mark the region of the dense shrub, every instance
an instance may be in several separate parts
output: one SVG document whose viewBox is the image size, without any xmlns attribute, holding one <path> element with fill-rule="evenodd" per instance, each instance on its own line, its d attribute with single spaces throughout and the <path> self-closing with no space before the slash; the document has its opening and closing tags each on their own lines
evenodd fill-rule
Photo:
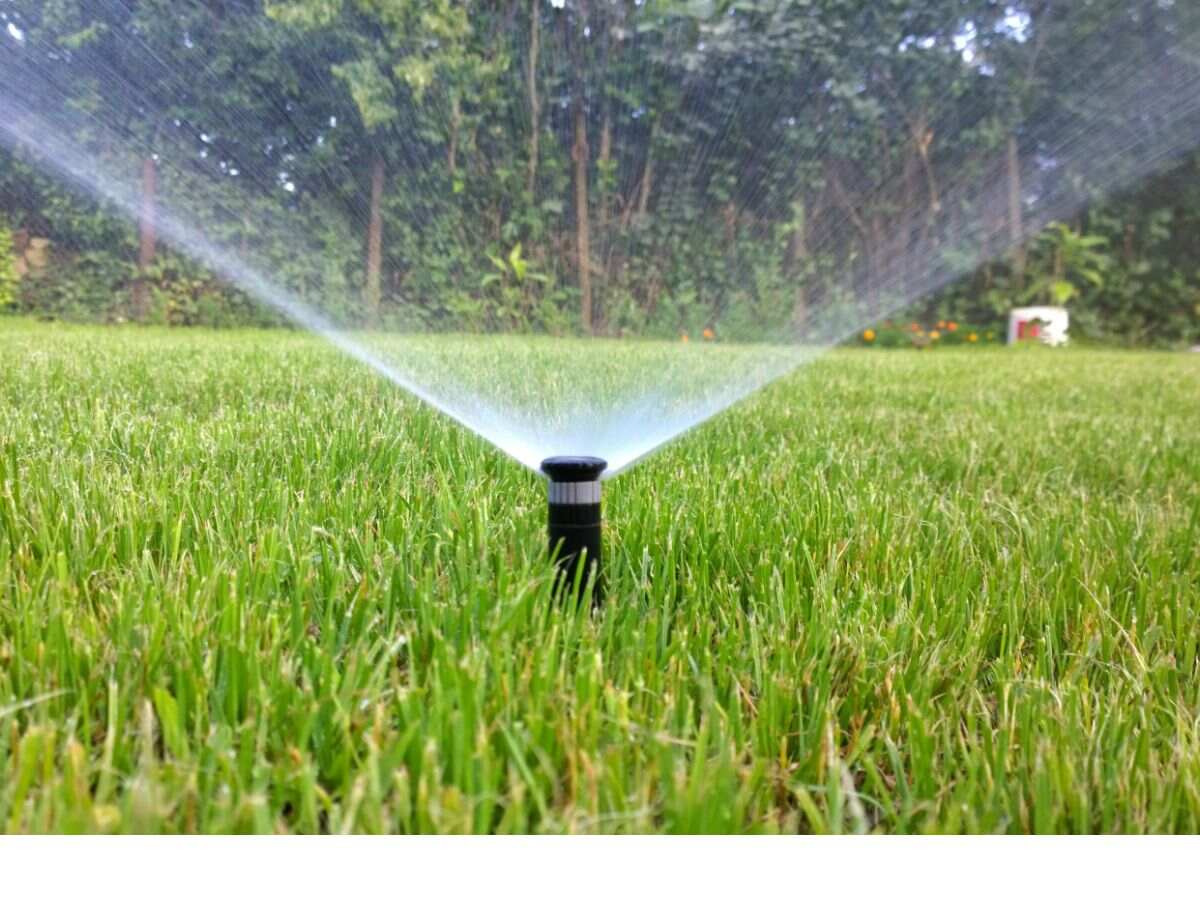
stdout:
<svg viewBox="0 0 1200 900">
<path fill-rule="evenodd" d="M 1071 339 L 1132 346 L 1180 347 L 1200 343 L 1200 158 L 1198 154 L 1127 193 L 1083 211 L 1073 221 L 1052 226 L 1031 242 L 1025 276 L 1018 279 L 1008 256 L 987 264 L 914 308 L 914 317 L 924 322 L 953 319 L 1003 331 L 1007 312 L 1016 305 L 1064 301 L 1071 315 Z M 1043 296 L 1030 296 L 1041 285 Z"/>
<path fill-rule="evenodd" d="M 0 222 L 0 311 L 12 306 L 15 302 L 17 282 L 12 233 L 4 223 Z"/>
<path fill-rule="evenodd" d="M 208 246 L 222 247 L 279 288 L 340 322 L 422 329 L 694 337 L 715 326 L 722 340 L 787 338 L 804 322 L 826 336 L 859 335 L 868 318 L 912 317 L 928 336 L 940 320 L 998 332 L 1014 304 L 1068 302 L 1076 339 L 1171 346 L 1200 341 L 1200 156 L 1192 154 L 1124 195 L 1100 201 L 1108 184 L 1130 182 L 1186 145 L 1155 140 L 1156 119 L 1125 103 L 1094 117 L 1095 79 L 1078 79 L 1074 58 L 1087 47 L 1169 84 L 1188 60 L 1161 50 L 1200 28 L 1193 4 L 1117 4 L 1140 25 L 1132 30 L 1094 4 L 1033 5 L 1033 42 L 1015 33 L 1007 5 L 984 0 L 944 5 L 915 20 L 904 5 L 874 3 L 426 4 L 230 3 L 214 16 L 204 5 L 70 3 L 53 15 L 21 14 L 24 50 L 12 56 L 20 87 L 35 93 L 55 71 L 46 120 L 89 155 L 126 212 L 169 210 Z M 22 233 L 51 241 L 53 263 L 23 279 L 7 307 L 43 317 L 192 325 L 275 324 L 283 319 L 163 245 L 140 272 L 138 230 L 118 209 L 63 185 L 34 147 L 0 152 L 0 217 Z M 1091 167 L 1085 142 L 1032 166 L 1044 141 L 1062 129 L 1108 141 L 1122 151 L 1111 166 Z M 180 39 L 206 66 L 177 65 L 186 85 L 163 82 L 162 62 L 180 60 Z M 1005 245 L 1015 229 L 1028 236 L 1027 264 L 1018 272 Z M 956 271 L 963 277 L 904 310 L 901 300 Z M 998 186 L 1028 198 L 1018 218 L 994 193 Z M 964 54 L 957 43 L 976 27 L 988 45 Z M 1050 208 L 1072 211 L 1070 220 L 1039 230 Z M 540 23 L 543 54 L 532 59 L 528 29 Z M 914 339 L 877 325 L 878 344 Z M 911 51 L 917 28 L 931 28 L 921 53 Z M 705 56 L 690 52 L 694 34 L 704 34 Z M 1174 135 L 1195 133 L 1184 117 Z M 574 28 L 598 40 L 573 41 Z"/>
</svg>

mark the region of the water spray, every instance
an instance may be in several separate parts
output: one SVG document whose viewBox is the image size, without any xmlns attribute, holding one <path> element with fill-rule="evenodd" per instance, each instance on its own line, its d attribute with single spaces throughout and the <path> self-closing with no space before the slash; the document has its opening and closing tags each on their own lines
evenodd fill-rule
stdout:
<svg viewBox="0 0 1200 900">
<path fill-rule="evenodd" d="M 590 592 L 594 603 L 603 599 L 602 556 L 601 474 L 607 467 L 606 460 L 590 456 L 556 456 L 545 459 L 540 466 L 548 478 L 548 527 L 549 551 L 559 570 L 556 576 L 556 593 L 562 594 L 572 589 L 577 579 L 582 591 Z"/>
<path fill-rule="evenodd" d="M 615 28 L 611 13 L 542 3 L 504 27 L 471 21 L 462 40 L 491 42 L 545 99 L 564 83 L 579 97 L 599 96 L 620 72 L 643 71 L 653 103 L 614 99 L 613 116 L 682 123 L 676 164 L 654 168 L 654 127 L 616 128 L 606 158 L 645 160 L 636 203 L 638 221 L 681 238 L 666 249 L 631 227 L 586 229 L 588 203 L 575 202 L 575 235 L 544 234 L 525 250 L 479 210 L 520 205 L 517 189 L 465 181 L 461 202 L 441 203 L 436 186 L 457 177 L 458 129 L 389 129 L 371 166 L 371 191 L 342 191 L 326 156 L 365 124 L 339 73 L 346 62 L 328 27 L 368 43 L 398 27 L 380 3 L 346 23 L 264 14 L 260 4 L 237 4 L 214 20 L 199 3 L 147 4 L 93 0 L 83 17 L 114 39 L 78 43 L 78 23 L 33 14 L 38 4 L 0 4 L 0 147 L 83 190 L 212 272 L 215 310 L 232 287 L 322 337 L 550 480 L 550 530 L 563 571 L 577 574 L 580 555 L 598 584 L 600 567 L 599 473 L 613 476 L 757 389 L 1031 239 L 1050 221 L 1067 221 L 1099 196 L 1159 170 L 1200 146 L 1200 20 L 1192 3 L 978 4 L 968 24 L 952 5 L 917 28 L 903 16 L 879 16 L 867 0 L 848 5 L 846 27 L 813 28 L 800 45 L 763 45 L 758 15 L 728 16 L 722 3 L 696 21 L 738 49 L 739 77 L 725 77 L 727 53 L 696 53 L 691 29 L 663 32 L 655 3 L 617 15 L 623 28 L 651 27 L 667 42 L 650 56 L 640 41 L 612 41 L 595 65 L 579 66 L 574 28 Z M 499 238 L 509 254 L 473 287 L 438 288 L 441 276 L 388 287 L 389 315 L 364 327 L 372 309 L 345 300 L 350 269 L 324 259 L 330 236 L 359 232 L 371 247 L 411 209 L 425 209 L 445 265 L 472 272 Z M 547 160 L 575 156 L 586 143 L 586 105 L 574 104 L 576 128 L 556 128 L 550 109 L 517 122 L 505 102 L 474 104 L 489 141 L 471 148 L 472 164 L 499 172 L 531 139 Z M 547 328 L 539 303 L 559 303 L 533 284 L 574 266 L 582 280 L 593 259 L 621 261 L 637 317 L 594 322 L 589 289 L 578 283 L 579 329 Z M 760 258 L 775 273 L 807 268 L 802 294 L 708 291 L 687 314 L 654 298 L 684 290 L 691 259 L 716 254 L 731 280 L 752 286 L 756 271 L 746 253 L 759 230 L 791 234 Z M 870 117 L 848 108 L 818 142 L 808 140 L 838 101 L 838 79 L 812 78 L 828 57 L 854 67 L 868 44 L 884 72 L 906 73 L 865 85 L 863 101 L 898 122 L 920 102 L 921 127 L 878 132 Z M 197 58 L 258 59 L 279 78 L 244 82 L 197 71 Z M 714 214 L 709 172 L 730 172 L 738 192 L 724 227 Z M 435 97 L 408 92 L 393 113 L 436 124 L 442 116 Z M 520 293 L 530 303 L 479 318 L 495 291 Z M 686 321 L 708 322 L 701 341 L 661 339 Z M 421 23 L 397 39 L 437 42 L 438 25 Z M 313 102 L 284 116 L 259 115 L 261 109 L 287 112 L 296 83 Z M 883 232 L 866 235 L 855 209 L 877 213 Z M 380 254 L 371 252 L 362 284 L 380 278 Z M 86 239 L 77 249 L 115 257 L 120 252 Z M 604 459 L 546 455 L 579 446 Z M 1004 122 L 979 146 L 979 122 Z M 539 184 L 534 152 L 525 193 Z M 658 90 L 682 78 L 697 90 Z M 1013 110 L 1005 99 L 1015 92 L 1029 100 Z M 808 204 L 832 190 L 839 202 Z M 1026 90 L 1038 58 L 1037 90 Z M 909 171 L 918 153 L 925 176 Z M 842 177 L 862 168 L 871 178 Z"/>
</svg>

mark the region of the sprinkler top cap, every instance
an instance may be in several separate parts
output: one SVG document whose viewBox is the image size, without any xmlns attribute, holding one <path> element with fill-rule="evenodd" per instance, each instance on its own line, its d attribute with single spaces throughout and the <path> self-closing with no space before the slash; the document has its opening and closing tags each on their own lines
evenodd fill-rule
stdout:
<svg viewBox="0 0 1200 900">
<path fill-rule="evenodd" d="M 607 462 L 597 457 L 589 456 L 556 456 L 545 459 L 541 464 L 541 469 L 549 478 L 553 482 L 590 482 L 599 480 L 600 475 L 607 467 Z"/>
</svg>

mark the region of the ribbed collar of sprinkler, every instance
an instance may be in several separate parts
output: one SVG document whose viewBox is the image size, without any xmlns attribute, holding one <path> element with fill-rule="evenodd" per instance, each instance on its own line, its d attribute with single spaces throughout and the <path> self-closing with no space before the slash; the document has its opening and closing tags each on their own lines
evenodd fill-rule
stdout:
<svg viewBox="0 0 1200 900">
<path fill-rule="evenodd" d="M 601 473 L 608 467 L 605 460 L 590 456 L 555 456 L 542 461 L 541 468 L 549 479 L 548 494 L 548 521 L 549 551 L 558 568 L 554 592 L 560 596 L 573 590 L 577 583 L 582 594 L 590 592 L 592 602 L 599 602 L 603 597 L 601 558 L 602 554 Z"/>
<path fill-rule="evenodd" d="M 575 482 L 591 482 L 599 480 L 602 472 L 607 468 L 607 461 L 593 456 L 555 456 L 545 459 L 541 464 L 541 468 L 551 481 L 560 483 Z"/>
</svg>

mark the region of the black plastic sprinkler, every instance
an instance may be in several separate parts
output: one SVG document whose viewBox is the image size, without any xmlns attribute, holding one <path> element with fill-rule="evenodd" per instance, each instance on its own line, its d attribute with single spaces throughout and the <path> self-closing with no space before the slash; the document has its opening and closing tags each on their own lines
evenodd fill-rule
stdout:
<svg viewBox="0 0 1200 900">
<path fill-rule="evenodd" d="M 549 550 L 559 569 L 556 581 L 556 593 L 562 595 L 572 588 L 578 577 L 581 590 L 586 592 L 591 577 L 591 597 L 594 603 L 603 599 L 601 485 L 600 476 L 607 466 L 606 460 L 589 456 L 555 456 L 542 461 L 541 468 L 550 480 L 548 488 L 548 516 Z"/>
</svg>

